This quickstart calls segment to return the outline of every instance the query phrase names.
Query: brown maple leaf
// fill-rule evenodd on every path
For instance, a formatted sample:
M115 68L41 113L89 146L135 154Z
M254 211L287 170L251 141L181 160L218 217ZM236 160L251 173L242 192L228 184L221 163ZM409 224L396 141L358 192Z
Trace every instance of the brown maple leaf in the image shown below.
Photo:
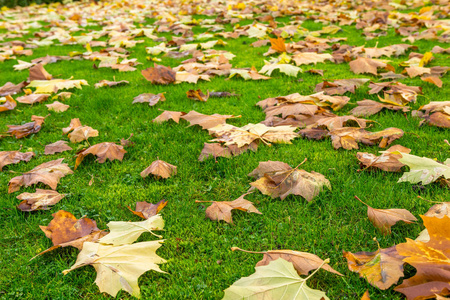
M22 125L7 125L8 129L7 133L10 134L14 135L17 139L23 138L31 134L38 133L41 129L42 124L43 124L46 117L36 116L33 115L31 118L32 122L26 123Z
M249 193L247 193L242 195L238 198L232 201L200 201L196 200L195 202L197 203L212 202L212 205L207 208L205 212L208 218L214 221L220 221L222 220L228 223L233 223L232 216L232 210L236 209L250 213L263 214L259 210L254 207L253 203L243 198Z
M380 68L385 68L386 70L395 72L395 69L391 66L381 61L373 59L367 58L358 57L357 59L352 61L349 63L351 71L352 71L356 74L370 73L374 75L378 75L377 69Z
M31 158L36 154L33 152L28 152L24 153L17 151L1 151L0 154L0 171L2 171L2 168L7 165L12 164L16 164L20 162L21 161L25 161L27 162L31 160Z
M397 222L402 221L409 224L417 220L408 210L404 209L375 209L371 207L365 203L356 196L354 197L362 203L367 206L368 209L367 213L369 219L373 225L377 228L385 235L391 234L391 226L395 225Z
M160 101L165 101L166 99L163 92L155 95L156 94L148 93L144 93L134 97L134 101L131 103L149 103L149 106L153 106L157 104Z
M10 82L5 83L4 85L0 87L0 97L17 94L17 93L21 92L22 88L24 88L28 83L25 81L22 82L16 85Z
M101 80L101 81L97 83L94 85L96 89L102 87L111 87L120 85L124 85L129 84L129 81L124 80L118 81Z
M409 299L429 299L434 298L436 294L443 296L450 295L450 233L450 219L447 215L441 218L421 216L424 224L429 234L430 240L427 242L416 241L409 239L404 243L397 245L396 248L399 254L406 257L402 260L417 269L417 273L412 277L403 281L401 285L397 286L394 290L403 293Z
M16 207L19 209L27 212L39 210L46 210L50 209L49 205L53 205L57 203L67 195L65 194L59 194L58 192L51 190L36 189L36 193L23 193L17 196L17 200L18 199L23 201Z
M400 129L396 128L388 128L384 130L376 132L370 132L365 130L361 128L349 127L343 127L345 128L336 129L329 132L332 140L332 144L335 149L343 148L347 150L358 149L358 142L361 142L367 145L374 145L377 143L380 148L384 148L389 145L395 140L403 136L404 132Z
M132 213L144 219L148 219L153 216L157 215L168 203L169 202L163 199L158 202L158 203L154 204L143 201L144 202L136 202L136 208L134 212L129 206L128 208Z
M72 174L73 172L68 166L67 164L63 164L64 157L59 159L50 161L42 164L27 172L15 177L10 180L8 184L9 185L8 194L19 190L22 185L26 187L40 182L49 186L54 190L55 190L60 179L68 174Z
M204 143L204 146L198 159L199 161L203 161L211 156L213 156L215 160L218 157L224 157L228 158L232 156L232 154L229 148L227 147L221 146L220 143Z
M57 113L66 111L70 106L62 103L58 101L56 101L51 104L47 104L46 107L51 111L53 111L57 112Z
M207 101L210 95L209 91L207 89L207 93L206 95L199 89L197 90L188 90L186 93L188 98L191 99L200 101L205 102Z
M23 96L17 98L16 100L21 103L25 104L29 104L40 103L47 100L48 99L50 95L48 94L31 94Z
M338 94L341 95L347 92L355 93L356 88L360 87L366 83L370 79L362 78L355 78L353 79L348 79L336 80L331 82L329 81L325 81L316 85L315 92L319 92L323 91L326 95L334 95Z
M78 143L83 141L87 141L89 137L97 137L98 135L98 131L88 126L78 126L70 133L68 135L69 138L71 143Z
M69 127L63 128L62 130L64 135L65 134L66 134L78 127L83 126L78 118L75 118L71 120Z
M157 160L153 162L152 162L150 166L145 169L140 173L141 177L145 178L146 177L150 174L152 174L157 177L161 177L166 179L174 175L176 175L177 171L177 167L166 162L161 160Z
M207 115L199 113L195 111L190 111L190 112L180 117L180 118L185 120L189 122L190 126L197 125L201 126L203 130L204 129L210 129L218 125L225 124L226 120L230 118L239 118L242 116L225 115L215 114L211 115Z
M17 103L11 96L7 95L6 94L6 99L5 103L0 105L0 112L2 112L12 110L17 106Z
M187 113L182 112L172 111L165 111L162 113L154 119L152 121L157 123L161 123L170 120L171 118L174 122L179 123L179 118Z
M28 81L39 80L49 80L53 78L53 76L46 71L41 63L38 63L30 68L29 71L29 76Z
M364 169L370 168L379 169L390 172L399 172L404 165L404 164L398 161L399 158L402 158L402 155L397 153L391 153L393 152L410 153L411 149L404 147L400 145L396 145L391 147L384 151L380 156L376 156L372 154L365 152L358 152L356 155L357 159L360 161L362 166L364 166Z
M176 72L171 69L173 68L155 64L153 68L151 67L147 69L141 71L141 73L144 77L145 79L149 81L153 84L164 84L164 85L175 82L176 78Z
M402 105L396 103L388 104L381 103L373 100L368 100L366 99L361 101L357 101L358 106L352 109L350 112L353 115L359 117L363 116L366 117L377 113L384 109L387 109L397 111L401 110L401 111L405 112L409 111L409 107L406 107Z
M45 146L44 154L47 155L49 155L66 151L74 150L71 147L66 144L69 142L60 140L54 143L49 144Z
M304 170L299 170L298 167L306 161L306 159L295 168L291 168L288 164L277 161L260 162L257 168L247 175L254 177L258 180L251 183L252 187L256 188L266 195L269 195L273 198L280 197L282 200L291 194L301 196L309 202L322 191L325 185L328 189L332 189L330 183L322 174L312 171L311 173Z
M75 164L75 171L85 157L90 154L97 156L97 162L102 163L106 162L106 158L112 161L116 159L122 161L124 154L128 152L120 145L114 143L108 142L104 142L92 146L78 153Z
M403 257L397 253L395 246L384 249L379 249L374 252L360 252L354 253L343 251L343 255L347 260L349 270L360 274L360 277L364 278L372 285L380 289L385 290L397 283L400 278L404 276L403 269L404 262L402 261Z

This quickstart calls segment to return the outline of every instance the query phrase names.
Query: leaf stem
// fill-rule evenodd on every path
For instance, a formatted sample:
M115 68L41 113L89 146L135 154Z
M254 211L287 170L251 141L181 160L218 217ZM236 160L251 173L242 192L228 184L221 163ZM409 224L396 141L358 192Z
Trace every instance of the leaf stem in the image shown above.
M215 201L205 201L195 200L195 203L211 203Z
M238 247L231 247L232 252L233 251L237 251L236 250L248 253L257 254L266 254L267 252L265 251L261 252L253 251L245 250Z
M327 264L331 261L330 260L328 257L327 259L325 259L317 269L307 277L303 280L306 281L311 277L320 269L324 266L323 265Z
M369 205L362 201L359 197L355 196L353 197L365 205L369 207Z

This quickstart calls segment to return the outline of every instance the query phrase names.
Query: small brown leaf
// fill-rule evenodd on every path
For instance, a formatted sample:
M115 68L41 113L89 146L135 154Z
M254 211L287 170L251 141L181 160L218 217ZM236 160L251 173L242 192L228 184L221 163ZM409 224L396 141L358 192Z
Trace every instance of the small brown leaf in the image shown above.
M50 74L46 71L41 63L38 63L30 68L29 71L30 75L29 76L28 81L39 80L49 80L53 78L51 74Z
M83 126L78 118L75 118L71 120L69 127L63 128L62 130L64 135L65 134L66 134L78 127Z
M145 202L137 202L136 205L136 209L134 212L129 206L128 208L132 213L144 219L148 219L153 216L157 215L168 203L169 202L163 199L162 200L155 204L150 203L143 201Z
M199 161L203 161L211 156L213 156L215 160L218 157L224 157L228 158L232 156L231 150L226 147L221 146L219 143L204 143L204 147L198 159Z
M1 151L0 154L0 171L2 171L2 168L7 165L19 163L21 161L26 161L26 162L30 161L33 156L35 155L34 152L28 152L24 153L17 151Z
M49 205L53 205L57 203L67 195L63 194L59 194L58 192L51 190L36 189L36 193L23 193L17 196L17 199L23 200L17 207L22 211L28 212L32 211L41 210L46 210L50 209Z
M47 100L49 98L49 94L32 94L24 96L23 96L16 98L17 101L24 104L29 104L40 103Z
M209 91L208 90L206 95L199 89L197 90L190 90L186 92L188 98L191 99L200 101L205 102L207 101L210 95Z
M166 179L174 175L176 175L177 171L177 167L166 162L161 160L157 160L153 162L152 161L151 165L144 170L140 173L141 177L145 178L146 177L150 174L152 174L157 177L161 177Z
M365 168L377 168L385 171L392 172L399 172L404 165L404 164L398 161L399 158L403 158L401 154L391 153L393 152L410 153L411 149L404 147L400 145L395 145L384 151L380 156L376 156L372 154L365 152L358 152L356 155L357 158Z
M7 95L6 94L6 99L5 103L0 105L0 112L2 112L12 110L17 106L17 103L11 96Z
M98 131L88 126L78 126L72 131L74 132L69 133L68 137L70 138L71 143L78 143L86 140L86 141L91 137L97 137L98 135Z
M431 83L435 85L440 88L442 87L443 83L441 79L439 77L435 76L422 76L421 79L423 81Z
M69 146L66 144L69 142L60 140L54 143L46 145L44 154L47 155L49 155L66 151L74 150Z
M7 133L14 135L17 139L23 138L31 134L38 133L41 129L41 125L43 124L46 117L36 116L33 115L31 118L32 122L26 123L22 125L7 125L8 129Z
M201 126L204 129L209 129L221 124L225 124L226 120L229 118L235 118L235 116L231 115L222 115L218 114L208 115L202 114L195 111L190 111L190 112L180 117L183 119L189 122L190 126L197 125ZM239 117L241 116L236 116Z
M63 112L67 110L70 106L62 103L58 101L56 101L51 104L47 104L46 107L51 111L59 112Z
M355 60L354 60L349 63L351 71L352 71L356 74L370 73L374 75L378 75L377 70L379 68L385 68L388 70L395 72L395 69L391 66L381 61L373 59L360 57Z
M143 93L145 94L141 94L135 97L133 102L131 103L149 103L149 106L153 106L157 104L160 101L165 101L166 99L163 92L155 95L156 94L148 93Z
M16 85L10 82L5 83L4 85L0 87L0 97L17 94L17 93L21 92L22 88L24 88L27 84L26 80Z
M176 78L176 72L172 70L172 68L160 65L155 64L153 68L149 68L141 71L141 73L144 77L145 79L149 81L153 84L164 84L164 85L175 82Z
M164 111L164 112L154 119L153 118L153 122L160 123L167 121L171 119L175 122L178 123L181 116L185 115L185 113L184 112L168 111Z
M80 152L77 156L75 164L75 171L82 161L83 161L84 157L90 154L97 156L97 163L105 163L107 158L111 161L116 160L122 161L124 154L128 152L122 148L124 147L114 143L108 142L104 142L92 146L87 149Z

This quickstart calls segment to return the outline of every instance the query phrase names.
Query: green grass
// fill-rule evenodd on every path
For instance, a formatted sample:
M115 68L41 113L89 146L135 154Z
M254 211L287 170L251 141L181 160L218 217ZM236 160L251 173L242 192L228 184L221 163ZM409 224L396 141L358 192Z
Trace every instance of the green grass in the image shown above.
M260 146L257 152L248 152L230 159L210 159L200 163L197 159L203 146L211 137L197 126L188 127L188 122L155 124L151 121L164 110L241 115L239 119L232 119L227 122L238 126L263 121L264 113L254 104L262 99L297 92L304 95L312 94L315 85L323 80L363 77L377 81L377 77L356 75L350 72L348 64L335 65L331 63L302 66L303 71L313 68L326 70L324 78L304 72L295 78L276 73L267 81L226 80L222 77L211 78L211 82L199 81L197 85L185 83L165 86L151 85L139 72L153 65L146 60L145 47L158 44L146 38L137 38L146 41L131 49L131 56L143 63L136 72L121 73L108 69L93 69L91 61L63 61L45 66L46 70L58 78L85 79L90 83L64 102L72 107L64 113L51 113L40 132L23 139L5 138L0 141L1 151L22 149L35 152L37 156L29 162L6 166L0 174L1 199L0 214L2 229L0 240L0 297L6 299L102 299L111 297L100 293L94 282L96 274L92 267L83 267L63 276L61 271L70 267L76 260L78 250L70 247L53 251L30 262L31 257L52 245L37 225L47 225L52 218L51 214L61 209L69 211L77 217L85 216L96 220L99 228L106 229L107 222L115 220L140 221L125 208L139 201L156 202L164 198L170 202L161 212L166 224L163 234L165 242L157 253L169 261L160 267L168 273L147 272L139 280L143 299L221 299L224 290L238 279L253 273L255 265L263 256L230 251L233 246L256 251L275 249L289 249L313 253L324 259L330 257L331 266L346 276L340 277L320 270L309 282L309 286L325 291L330 299L359 299L367 288L373 299L401 299L402 295L392 290L380 291L348 270L342 251L375 251L378 245L372 240L375 236L383 248L404 242L406 237L414 239L424 227L420 223L394 225L391 236L383 236L368 220L365 206L353 198L355 194L374 208L406 208L418 217L432 205L416 196L436 201L444 201L450 197L450 191L432 183L422 191L407 183L397 183L400 173L360 171L356 151L334 150L330 140L314 141L298 138L290 145ZM68 195L50 210L31 213L20 212L14 207L20 202L15 197L22 192L34 192L35 186L23 188L18 192L7 195L7 184L11 178L49 160L63 158L73 169L76 151L48 156L43 155L45 145L64 138L61 128L68 126L72 118L79 118L81 122L99 131L99 137L91 138L90 143L117 142L133 133L134 147L128 147L123 160L98 164L93 157L87 157L73 174L62 178L57 190ZM289 196L283 201L256 192L247 196L263 214L233 213L234 224L218 223L205 218L206 204L195 204L195 200L229 201L246 192L252 179L247 176L261 161L278 160L295 166L305 158L309 160L301 167L324 174L331 182L332 190L323 192L309 204L299 196ZM442 141L449 137L448 130L427 126L419 127L420 120L398 112L384 111L369 118L377 122L369 130L399 127L407 133L394 143L413 149L411 154L444 160L449 157L450 148ZM270 47L253 48L248 45L256 39L245 38L227 40L228 46L215 48L230 51L238 56L231 62L234 67L263 67L263 54ZM28 123L32 115L48 115L44 104L29 105L18 104L16 110L0 114L0 131L6 131L6 125ZM417 79L401 80L405 84L422 86L424 94L411 106L415 109L430 101L449 100L450 90L447 74L441 89ZM402 42L391 29L388 36L368 41L352 26L345 26L336 36L348 37L349 45L384 46ZM142 179L139 173L158 158L178 166L178 174L166 180ZM203 104L186 98L186 90L195 89L236 92L242 96L222 99L212 98ZM18 57L26 61L47 55L66 55L71 51L85 51L81 46L53 46L36 48L32 57ZM9 81L17 83L28 78L28 71L13 72L14 59L1 63L0 86ZM151 107L145 104L131 104L134 97L142 93L155 93L166 92L166 101ZM368 95L367 85L348 95L352 100L339 114L346 115L359 99L377 99L377 95ZM93 88L99 80L129 80L129 85L111 88ZM418 52L424 53L436 45L444 47L448 45L427 41L417 41ZM448 56L437 54L431 66L449 66ZM162 64L176 67L183 59L163 58ZM359 151L377 154L382 149L361 145ZM320 29L323 25L307 21L302 25L311 30ZM132 298L123 290L116 299ZM392 59L394 64L408 59L404 56ZM407 268L407 278L415 273L413 268ZM203 28L196 27L194 33L206 32ZM147 233L140 240L153 239ZM95 183L89 186L92 175ZM288 22L289 17L278 20ZM171 34L160 34L169 38Z

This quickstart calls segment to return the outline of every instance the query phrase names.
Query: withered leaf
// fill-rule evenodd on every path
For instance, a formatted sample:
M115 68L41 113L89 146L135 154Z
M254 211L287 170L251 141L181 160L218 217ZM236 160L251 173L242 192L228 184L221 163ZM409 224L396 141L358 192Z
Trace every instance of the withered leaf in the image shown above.
M175 122L178 123L181 116L185 115L185 113L184 112L170 111L165 111L162 113L154 119L153 118L153 122L160 123L167 121L171 119Z
M160 101L165 101L166 99L163 92L155 95L156 94L148 93L143 93L145 94L141 94L135 97L133 102L131 103L149 103L149 106L153 106L157 104Z
M205 212L208 218L214 221L220 221L222 220L228 223L233 223L232 218L232 210L236 209L250 213L263 214L259 210L254 207L253 203L243 198L249 193L242 195L238 198L232 201L212 201L212 205L207 208ZM196 201L197 204L203 201Z
M352 71L356 74L370 73L374 75L378 75L377 69L380 68L384 68L391 71L395 72L395 69L391 66L379 60L372 59L368 58L358 57L357 59L352 61L349 63L351 71Z
M78 118L75 118L71 120L69 127L63 128L62 130L64 135L65 134L66 134L78 127L83 126Z
M201 126L203 130L204 129L210 129L216 126L221 124L225 124L226 120L230 118L237 118L241 116L225 115L215 114L211 115L207 115L199 113L195 111L190 111L190 112L180 117L180 118L185 120L189 122L190 126L197 125Z
M16 98L17 101L24 104L29 104L40 103L47 100L49 96L48 94L29 94L31 95L27 95Z
M30 82L34 80L49 80L53 78L51 74L50 74L45 70L43 65L40 63L38 63L30 68L29 71L29 79L28 79Z
M404 165L404 164L397 160L403 156L397 153L391 153L393 152L410 153L411 149L404 147L400 145L396 145L391 147L384 151L380 156L376 156L370 153L364 152L358 152L356 155L357 158L365 168L377 168L385 171L392 172L399 172Z
M9 185L8 194L19 190L21 186L30 186L36 184L40 182L49 186L54 190L55 190L60 179L65 176L74 172L69 168L67 164L63 164L64 157L59 159L50 161L42 164L27 172L13 178L9 181Z
M172 68L160 65L155 64L153 68L151 67L147 69L141 71L141 73L144 77L145 79L149 81L153 84L164 84L164 85L175 82L176 78L176 72L172 70Z
M228 158L232 156L231 150L226 147L221 146L219 143L204 143L204 146L198 159L199 161L203 161L211 156L213 156L215 160L218 157L224 157Z
M442 87L443 83L441 79L439 77L435 76L422 76L421 79L423 81L431 83L435 85L440 88Z
M367 214L369 219L373 225L377 228L385 235L391 234L391 226L395 225L397 222L402 221L409 224L417 220L408 210L404 209L375 209L370 206L362 201L357 197L355 196L356 199L362 203L367 206L368 209Z
M17 106L17 103L11 96L7 95L5 96L6 100L5 103L0 105L0 112L2 112L12 110Z
M51 111L59 112L63 112L67 110L70 106L62 103L58 101L56 101L51 104L47 104L46 107Z
M446 216L450 217L450 202L443 202L434 205L424 214L425 216L430 217L442 218L445 216Z
M96 89L102 87L107 87L105 86L111 87L119 85L124 85L129 84L129 82L125 80L117 81L101 80L101 81L97 83L94 85Z
M153 216L157 215L168 203L169 202L163 199L158 202L158 203L154 204L143 201L144 202L136 202L136 208L134 212L129 206L128 208L132 213L144 219L148 219Z
M166 162L161 160L157 160L153 162L152 161L151 165L144 170L140 173L141 177L145 178L146 177L150 174L152 174L157 177L161 177L166 179L174 175L176 175L177 171L177 167Z
M70 138L71 143L78 143L82 141L88 140L88 138L93 137L97 137L98 135L98 131L88 126L78 126L72 131L74 132L69 133L68 137Z
M367 145L374 145L377 143L380 148L384 148L392 143L393 141L402 137L404 133L401 129L395 128L388 128L384 130L376 132L370 132L365 130L361 128L349 127L345 127L340 129L336 129L329 132L332 140L332 144L335 149L343 148L347 150L358 149L358 142L361 142Z
M383 109L387 109L397 111L401 110L401 111L405 112L409 111L409 107L403 106L395 103L389 104L384 104L376 101L370 100L363 100L361 101L357 101L358 106L354 108L350 111L351 114L358 117L364 116L365 117L375 114L379 112Z
M82 151L78 153L75 164L75 171L79 165L87 155L91 154L97 156L97 162L102 163L106 162L106 158L112 161L116 159L122 161L124 154L128 152L120 145L114 143L108 142L104 142L92 146L87 149Z
M66 151L69 151L73 149L71 147L66 144L69 142L60 140L54 143L46 145L45 148L44 153L45 155L49 155Z
M41 129L41 125L43 124L46 117L36 116L33 115L31 118L32 122L26 123L22 125L7 125L8 129L7 133L14 135L17 139L23 138L31 134L38 133Z
M302 52L304 53L299 53L295 54L292 58L296 64L298 66L306 64L310 64L315 63L313 64L320 63L324 63L326 59L327 60L332 60L333 58L332 54L324 53Z
M59 194L58 192L51 190L36 189L36 193L23 193L17 196L17 200L18 199L23 201L16 207L22 211L30 212L31 211L42 210L46 210L50 209L49 205L53 205L57 203L67 195L63 194Z
M33 156L35 155L34 152L28 152L24 153L17 151L1 151L0 154L0 171L2 171L2 168L7 165L19 163L21 161L26 161L26 162L30 161Z
M17 94L17 93L21 92L22 88L24 88L27 84L26 80L16 85L10 82L5 83L4 85L0 87L0 97Z
M364 278L372 285L380 289L385 290L397 283L400 278L404 276L403 271L404 262L402 261L403 257L397 253L395 246L384 249L379 249L374 252L360 252L354 253L343 251L343 255L347 260L349 270L359 273L360 277Z
M292 168L288 165L282 162L276 161L269 161L265 162L260 162L257 168L247 175L257 177L257 181L251 183L250 185L256 188L266 195L269 195L273 198L280 197L282 200L291 194L301 196L309 202L323 190L324 186L331 190L330 182L321 174L313 171L311 173L304 170L297 169L301 164L295 168Z
M188 90L186 93L188 98L191 99L200 101L205 102L207 101L210 95L209 91L207 91L206 95L199 89L197 90Z

